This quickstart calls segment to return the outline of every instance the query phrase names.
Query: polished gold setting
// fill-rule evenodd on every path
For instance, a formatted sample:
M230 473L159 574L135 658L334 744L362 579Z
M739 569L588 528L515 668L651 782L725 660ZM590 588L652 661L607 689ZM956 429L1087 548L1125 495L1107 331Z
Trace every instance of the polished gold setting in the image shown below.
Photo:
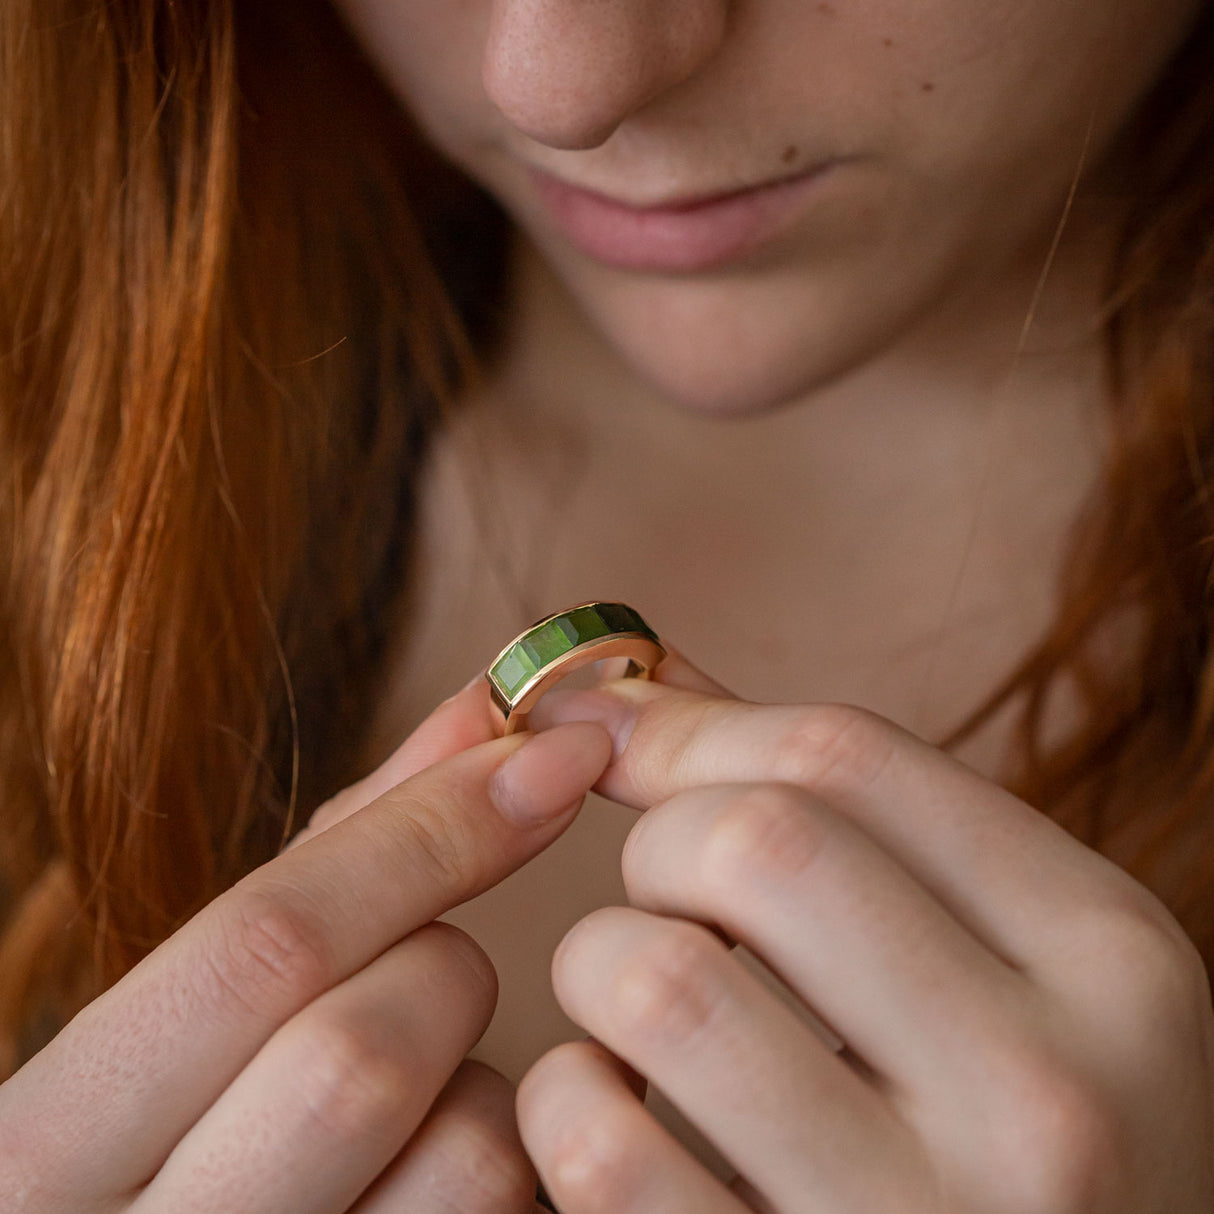
M485 676L490 685L492 701L502 714L502 735L507 735L527 728L528 713L547 690L571 672L591 662L613 658L629 659L622 677L650 678L655 667L667 654L656 633L634 609L623 603L591 600L546 616L528 627L504 647L490 664Z

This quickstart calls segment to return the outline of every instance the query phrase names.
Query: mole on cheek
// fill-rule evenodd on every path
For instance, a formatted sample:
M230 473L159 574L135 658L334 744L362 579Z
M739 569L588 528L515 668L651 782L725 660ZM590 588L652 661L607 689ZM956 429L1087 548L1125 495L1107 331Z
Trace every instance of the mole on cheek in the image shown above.
M935 87L934 83L929 81L921 84L921 92L928 93L934 91Z
M790 165L799 157L799 148L795 145L789 145L784 150L781 157L782 163L786 165Z

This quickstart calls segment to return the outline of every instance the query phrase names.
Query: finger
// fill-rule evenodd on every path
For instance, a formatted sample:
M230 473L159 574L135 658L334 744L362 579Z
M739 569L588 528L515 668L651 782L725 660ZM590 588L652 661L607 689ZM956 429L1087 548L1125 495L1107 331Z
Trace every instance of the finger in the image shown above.
M610 1051L600 1042L590 1036L584 1039L602 1052L605 1061L615 1069L619 1076L638 1099L643 1103L648 1091L648 1080L624 1060Z
M217 899L74 1020L49 1047L0 1090L0 1114L9 1107L23 1124L53 1127L55 1154L66 1160L63 1186L89 1192L124 1192L156 1171L176 1142L246 1064L279 1025L417 928L500 881L556 838L578 812L586 788L606 763L610 742L599 727L580 726L560 739L523 732L491 740L438 762L372 802L367 808L255 871ZM517 754L512 791L492 792L504 760ZM540 825L519 824L504 812L510 807L555 815ZM98 1134L95 1109L106 1109L105 1134Z
M550 710L549 721L596 720L614 733L615 758L595 786L596 793L642 810L689 788L710 784L778 781L800 785L863 828L938 897L963 924L1008 962L1026 969L1053 958L1052 949L1074 950L1073 939L1063 941L1055 929L1059 922L1080 920L1092 903L1107 901L1112 892L1139 899L1138 885L1111 862L1087 848L1046 817L963 764L877 715L846 705L767 705L721 699L646 681L622 679L570 694Z
M349 1214L515 1214L533 1214L538 1177L524 1149L515 1120L515 1087L504 1076L481 1063L465 1059L452 1076L418 1130L397 1158L355 1205Z
M727 1186L730 1192L734 1194L755 1214L781 1214L749 1181L737 1174L730 1181Z
M292 846L340 821L399 783L441 759L499 735L501 715L492 703L484 670L480 671L456 693L440 703L379 768L334 796L316 809L305 830L295 836ZM666 684L714 696L733 697L729 690L688 661L674 646L664 642L668 654L656 668L652 677ZM533 732L538 729L537 720L534 709L528 724ZM606 669L612 661L595 664ZM626 665L627 659L612 660Z
M995 1039L1017 1015L1026 1015L1027 983L963 927L918 881L857 826L829 809L796 784L720 784L682 792L654 807L635 824L624 847L622 869L630 903L643 911L720 924L766 964L873 1067L911 1102L943 1087L951 1093L978 1091Z
M539 1170L545 1189L563 1214L610 1210L614 1214L645 1214L659 1210L667 1214L746 1214L746 1207L680 1145L640 1102L611 1054L596 1041L563 1044L542 1057L523 1078L518 1092L518 1116L523 1142Z
M440 703L375 771L340 792L321 805L313 814L306 829L294 838L292 846L316 834L364 807L377 797L436 762L498 736L487 682L483 669L458 691Z
M569 705L579 704L585 695L589 704L595 703L594 691L599 687L611 686L618 681L647 682L718 699L737 699L731 692L691 663L672 645L663 640L666 655L655 667L649 680L624 680L627 659L611 659L594 664L601 672L600 682L595 688L574 690L562 688L560 682L542 697L531 710L528 717L529 728L537 731L550 727L569 714Z
M288 1209L294 1214L324 1214L348 1208L402 1148L453 1071L487 1026L496 997L496 981L491 964L471 938L447 924L433 923L423 927L343 983L321 996L277 1030L244 1070L175 1148L132 1212L171 1210L178 1214L263 1214Z
M918 1208L930 1182L913 1136L880 1093L857 1076L795 1014L704 930L685 921L664 919L631 908L609 907L582 918L561 944L553 961L554 989L565 1012L647 1077L777 1209L890 1211ZM520 1112L522 1135L546 1185L556 1178ZM612 1166L626 1166L611 1155Z

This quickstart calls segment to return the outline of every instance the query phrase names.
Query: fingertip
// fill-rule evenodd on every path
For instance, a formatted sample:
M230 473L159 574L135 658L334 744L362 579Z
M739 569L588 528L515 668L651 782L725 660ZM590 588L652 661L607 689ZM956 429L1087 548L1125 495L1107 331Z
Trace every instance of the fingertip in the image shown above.
M648 1079L592 1035L588 1035L582 1041L592 1047L600 1062L622 1080L639 1100L644 1101L648 1091Z
M505 818L521 829L530 829L563 817L578 804L610 763L613 751L611 735L600 725L594 722L578 721L555 726L540 733L532 733L493 773L489 784L490 799Z

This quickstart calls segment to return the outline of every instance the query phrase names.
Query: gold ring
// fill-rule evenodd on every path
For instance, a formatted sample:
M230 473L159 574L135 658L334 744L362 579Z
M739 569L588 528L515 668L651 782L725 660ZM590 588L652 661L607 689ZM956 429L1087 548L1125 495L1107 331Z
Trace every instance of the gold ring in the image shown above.
M616 657L629 658L624 677L650 678L655 667L667 654L658 637L635 610L625 604L592 600L544 617L518 635L502 649L486 671L493 702L503 715L503 736L527 728L527 714L552 685L576 669L594 661Z

